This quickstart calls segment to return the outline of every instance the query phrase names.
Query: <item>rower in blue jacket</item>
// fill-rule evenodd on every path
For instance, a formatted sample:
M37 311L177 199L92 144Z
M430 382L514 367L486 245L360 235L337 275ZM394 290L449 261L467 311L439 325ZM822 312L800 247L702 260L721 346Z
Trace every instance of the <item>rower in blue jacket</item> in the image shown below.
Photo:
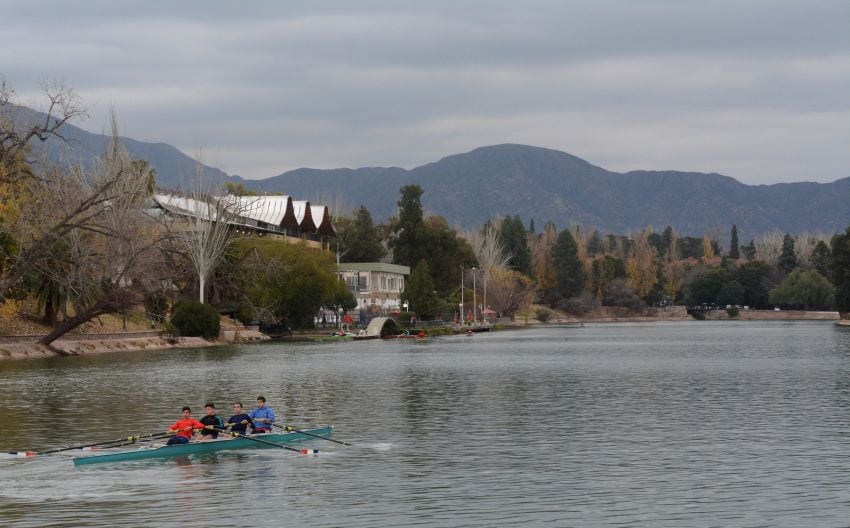
M239 434L246 434L247 428L249 425L253 427L253 423L249 415L244 412L241 401L233 404L233 409L234 415L229 418L225 426L229 428L231 432Z
M257 397L257 407L249 412L249 417L253 423L253 431L255 434L260 433L268 433L271 429L272 425L275 421L275 415L272 409L266 405L266 399L262 395Z

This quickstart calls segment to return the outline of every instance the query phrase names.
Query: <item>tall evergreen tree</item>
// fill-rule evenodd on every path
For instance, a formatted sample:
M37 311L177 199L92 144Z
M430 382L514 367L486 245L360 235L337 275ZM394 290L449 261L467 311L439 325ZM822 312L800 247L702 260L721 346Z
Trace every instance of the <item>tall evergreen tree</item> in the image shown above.
M777 262L778 269L785 274L790 273L797 265L794 240L792 236L786 233L783 238L782 246L782 250Z
M820 240L813 249L810 259L810 265L822 275L828 279L830 279L831 275L829 267L830 265L831 253L828 245L822 240Z
M677 258L675 244L675 235L671 226L668 225L664 230L662 234L662 241L660 254L669 260L674 260Z
M445 296L458 285L457 278L460 267L469 268L478 264L473 251L467 242L459 237L456 231L449 226L444 218L435 215L425 220L421 204L422 189L417 185L409 185L401 188L402 199L398 202L400 215L392 228L394 236L390 243L394 253L393 259L395 263L412 267L424 260L428 262L428 269L437 290Z
M426 260L421 260L413 269L409 278L405 283L405 288L403 294L403 298L410 302L409 309L417 314L420 319L431 319L439 312L440 302L436 292L432 276L431 270Z
M499 233L500 241L504 249L506 254L511 255L507 265L513 269L530 277L533 276L532 261L532 257L528 242L528 237L524 226L519 216L512 217L508 216L502 222Z
M731 239L730 246L729 257L737 260L740 258L740 254L738 236L737 228L734 223L731 230Z
M831 249L832 257L830 263L830 274L836 289L835 302L837 310L845 313L850 312L850 226L846 231L833 237L831 241Z
M588 255L593 256L599 255L604 252L604 244L602 238L600 234L597 230L594 230L589 239L587 245L587 251Z
M584 266L578 257L578 250L576 242L569 229L564 229L559 235L557 240L552 249L552 256L557 282L557 291L563 299L574 297L580 294L584 288L586 273Z
M337 219L337 238L341 255L340 260L346 262L377 262L386 255L386 250L382 244L379 232L373 222L370 212L362 204L351 219Z
M424 216L421 203L421 197L424 192L420 186L412 184L401 188L401 198L397 204L399 208L398 220L394 227L394 236L390 243L393 253L393 259L395 263L412 267L416 265L419 261L427 257L429 249L425 246L424 223Z

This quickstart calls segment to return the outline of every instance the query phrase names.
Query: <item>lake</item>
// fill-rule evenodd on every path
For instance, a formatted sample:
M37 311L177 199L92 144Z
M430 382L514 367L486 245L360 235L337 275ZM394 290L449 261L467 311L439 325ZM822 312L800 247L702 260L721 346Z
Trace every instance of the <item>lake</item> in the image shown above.
M352 443L349 447L317 439L304 444L321 452L307 456L280 449L243 450L200 456L73 467L72 452L26 458L0 459L0 525L17 527L74 526L168 527L204 526L485 527L507 526L796 527L840 527L850 520L850 332L830 322L720 322L586 324L583 328L551 327L431 339L425 342L264 343L239 346L0 362L0 451L39 450L165 430L188 404L199 419L206 401L214 401L226 418L233 400L251 406L260 393L286 422L300 426L334 424L334 438Z

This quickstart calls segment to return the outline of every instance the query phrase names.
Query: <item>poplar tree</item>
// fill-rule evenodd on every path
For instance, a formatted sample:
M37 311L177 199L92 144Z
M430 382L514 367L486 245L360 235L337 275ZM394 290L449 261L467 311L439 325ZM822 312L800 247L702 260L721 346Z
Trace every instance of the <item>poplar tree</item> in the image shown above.
M850 227L848 227L845 232L834 236L831 241L831 250L832 256L830 264L831 277L836 288L835 302L837 310L845 315L850 311Z
M777 262L778 269L786 274L791 272L797 266L797 262L794 245L794 240L792 236L786 233L783 238L782 243L782 250Z
M737 228L734 223L731 230L731 237L730 246L729 257L737 260L740 258L740 254L738 237Z

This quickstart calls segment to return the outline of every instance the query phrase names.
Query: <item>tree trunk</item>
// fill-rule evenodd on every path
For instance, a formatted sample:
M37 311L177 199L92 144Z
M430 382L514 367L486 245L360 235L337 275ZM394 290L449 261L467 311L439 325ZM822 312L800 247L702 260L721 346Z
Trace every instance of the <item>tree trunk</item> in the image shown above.
M70 355L67 353L51 347L51 343L67 333L88 321L94 317L115 311L106 300L97 303L86 310L65 321L60 325L52 330L49 334L38 341L38 344L44 345L54 352L60 355Z

